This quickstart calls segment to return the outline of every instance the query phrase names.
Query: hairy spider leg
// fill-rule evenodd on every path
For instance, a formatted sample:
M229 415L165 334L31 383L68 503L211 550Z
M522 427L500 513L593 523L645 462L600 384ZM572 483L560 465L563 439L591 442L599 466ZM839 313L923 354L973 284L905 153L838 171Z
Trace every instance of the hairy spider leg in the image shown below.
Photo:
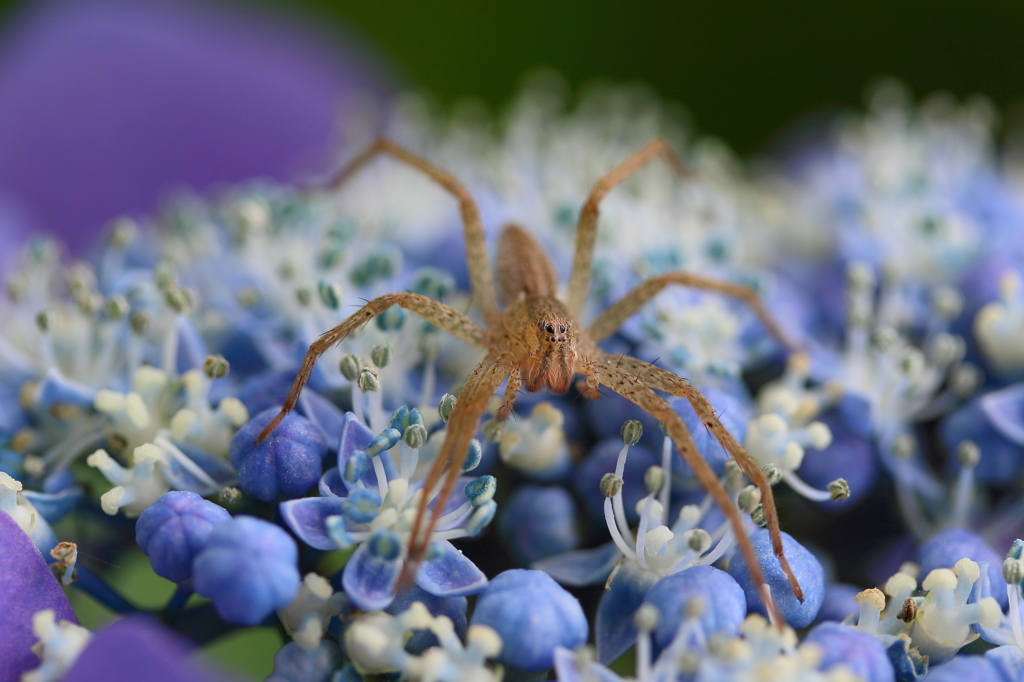
M662 157L678 175L684 175L688 172L681 160L663 138L655 138L597 181L593 187L582 208L577 227L574 261L565 302L568 310L573 317L578 319L589 290L600 202L611 190L624 181L656 157Z
M672 272L648 279L608 307L590 326L588 330L591 339L595 344L611 335L627 320L656 295L668 286L676 284L719 293L740 300L749 306L769 333L785 350L794 351L800 350L783 332L781 328L768 312L757 293L750 287L685 272Z
M692 436L682 419L666 402L629 370L604 358L599 376L600 382L664 423L669 435L684 458L691 467L700 483L714 499L731 524L737 542L760 595L766 594L764 576L755 554L739 510L718 478L697 449ZM772 600L767 600L766 608L771 610L774 622L783 623Z
M687 399L704 425L733 458L742 470L760 490L773 549L797 598L803 602L803 592L784 554L781 531L771 485L767 477L757 463L722 425L711 404L701 392L683 379L668 371L630 356L602 353L603 366L613 366L633 379L639 384Z
M473 345L482 345L484 332L474 321L451 307L419 294L409 293L394 293L375 298L367 303L358 311L320 337L310 345L287 397L279 413L258 435L256 443L261 443L269 436L296 404L303 388L308 381L317 360L327 350L344 339L356 329L396 304L416 314L428 322Z
M478 423L494 393L510 372L510 365L501 359L500 354L492 352L480 363L467 380L448 421L446 437L423 485L423 491L411 533L407 560L399 581L399 589L412 583L424 555L429 545L429 541L446 504L453 492ZM424 519L427 515L430 494L441 480L443 474L445 479L424 526Z
M469 191L453 176L387 138L381 136L337 172L328 183L328 188L335 189L340 187L378 154L387 154L404 163L419 170L455 197L459 204L463 225L467 262L474 301L479 309L484 320L490 326L501 318L488 256L485 236L478 208Z

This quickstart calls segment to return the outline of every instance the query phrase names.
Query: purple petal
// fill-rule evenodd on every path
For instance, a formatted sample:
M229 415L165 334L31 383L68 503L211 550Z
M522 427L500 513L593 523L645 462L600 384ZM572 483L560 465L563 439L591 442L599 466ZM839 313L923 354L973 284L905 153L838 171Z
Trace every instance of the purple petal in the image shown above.
M23 497L30 502L33 506L43 517L48 523L55 523L73 508L83 496L83 491L81 487L75 486L63 490L57 493L43 493L35 491L22 491Z
M341 473L337 466L324 472L318 484L318 488L319 494L323 497L342 497L347 495L348 490L342 478Z
M436 596L463 596L477 593L484 589L488 582L487 578L474 563L467 558L448 541L441 541L433 544L432 549L439 550L439 555L422 563L416 578L416 583L424 590Z
M383 610L393 601L397 590L397 585L403 565L403 560L400 553L393 560L372 555L369 550L369 541L359 545L346 564L341 578L344 591L355 605L364 610Z
M596 584L605 581L618 560L620 553L613 541L599 547L591 549L572 551L546 558L532 563L531 568L546 572L562 585L579 586Z
M981 405L983 410L995 429L1008 439L1019 445L1024 445L1024 383L1018 383L988 394L981 398Z
M626 563L611 582L610 589L605 591L599 603L595 628L597 655L599 661L606 665L617 659L635 643L638 634L633 622L636 611L642 604L644 597L656 579L653 575L642 570L635 564Z
M577 667L575 653L565 647L559 646L554 649L554 666L558 682L583 682L584 678ZM622 678L606 667L598 663L588 663L586 679L596 682L622 682Z
M227 4L194 2L93 0L82 2L51 2L34 4L5 34L5 47L0 64L0 150L0 182L17 206L25 208L36 229L61 233L79 251L106 221L125 212L150 213L168 185L203 187L261 176L290 179L299 171L323 167L333 146L340 103L354 92L375 91L376 69L351 49L345 49L278 16L265 16Z
M29 649L37 640L31 630L33 614L42 609L53 608L57 620L77 621L68 601L43 557L30 539L6 513L0 512L0 602L3 606L0 610L0 653L0 682L18 682L23 671L37 667L40 661Z
M342 514L344 498L336 497L310 497L283 502L279 506L280 514L290 529L306 544L316 549L323 550L333 550L338 548L336 543L328 536L326 528L326 517Z
M158 623L153 617L134 615L122 619L99 631L93 638L63 679L63 682L135 682L140 679L149 682L215 682L229 679L213 674L189 659L191 644Z
M345 416L334 404L316 392L308 389L301 393L298 403L298 407L302 414L321 429L329 443L335 442L343 432L346 423Z

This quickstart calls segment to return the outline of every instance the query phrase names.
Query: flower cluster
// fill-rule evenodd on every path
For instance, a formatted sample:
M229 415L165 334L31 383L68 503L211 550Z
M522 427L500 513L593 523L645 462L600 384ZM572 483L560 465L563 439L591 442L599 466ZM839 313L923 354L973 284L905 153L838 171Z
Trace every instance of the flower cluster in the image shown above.
M458 215L450 198L416 171L391 161L374 162L337 190L251 182L210 197L180 196L157 216L116 220L95 259L71 264L52 240L30 243L0 308L0 682L97 679L130 659L139 680L162 661L194 679L217 678L182 653L239 628L274 624L285 637L268 680L352 682L370 677L445 682L539 679L552 669L559 680L797 680L809 682L1018 679L1024 674L1024 523L1024 238L1024 196L998 161L991 105L936 96L918 104L891 81L872 91L867 112L838 121L827 141L752 172L718 143L694 137L650 96L628 89L594 89L570 109L562 82L547 74L530 81L499 126L435 114L418 97L399 100L387 112L387 133L462 180L477 200L490 243L504 223L524 224L545 245L561 275L569 273L579 209L593 181L655 135L670 141L686 163L684 177L652 163L602 201L593 281L582 324L650 276L680 270L754 288L796 351L786 353L748 304L709 291L668 288L601 343L607 354L626 353L687 378L773 486L784 529L780 542L803 595L795 594L771 543L767 499L683 397L667 399L726 493L719 507L657 420L616 394L601 395L586 382L563 396L519 394L511 418L504 386L497 388L447 497L437 481L438 459L467 377L483 353L395 306L323 353L293 411L262 442L257 437L277 414L308 346L370 298L405 290L474 313ZM161 608L140 608L105 568L124 553L139 552L176 590ZM80 590L126 619L94 633L79 625L63 590ZM747 536L767 585L760 589L736 545ZM346 131L346 160L365 142L358 128ZM436 520L428 537L413 536L424 513ZM634 671L619 659L633 648Z

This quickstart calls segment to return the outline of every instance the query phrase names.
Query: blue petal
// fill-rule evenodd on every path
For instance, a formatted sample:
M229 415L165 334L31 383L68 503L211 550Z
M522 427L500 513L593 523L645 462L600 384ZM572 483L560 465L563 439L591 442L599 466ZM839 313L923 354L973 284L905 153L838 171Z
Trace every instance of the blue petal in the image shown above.
M279 506L280 514L287 525L304 543L316 549L323 550L330 550L337 549L336 543L328 536L325 521L328 516L339 515L343 514L343 505L345 498L333 497L325 497L317 498L311 497L282 502Z
M440 541L433 544L432 549L440 552L434 558L424 561L417 574L416 583L424 590L437 596L463 596L477 593L484 589L488 582L487 578L474 563L467 558L448 541Z
M356 606L368 611L385 609L394 599L403 563L401 552L393 559L386 559L373 555L369 550L369 542L363 542L356 550L345 565L342 577L342 584L345 592Z
M374 435L367 426L352 413L348 412L344 415L338 449L338 470L344 470L345 464L353 452L357 450L364 450L373 439ZM386 477L390 480L398 477L398 471L389 452L385 451L378 455L384 467ZM367 488L377 488L378 484L375 467L370 466L360 480ZM348 489L352 489L355 485L343 481Z
M45 519L48 523L56 523L76 505L83 496L82 488L75 486L53 494L30 491L22 491L22 494Z
M333 444L343 433L347 417L331 402L313 390L307 389L301 393L298 403L298 409L303 415L323 431L328 442Z
M56 403L67 403L82 408L91 409L96 392L94 388L80 384L63 376L58 370L51 368L47 375L39 385L36 396L39 407L48 409Z
M558 682L584 682L584 677L580 672L577 666L575 653L565 647L559 646L554 649L554 666ZM587 668L587 674L585 679L595 682L623 682L622 678L605 666L595 663L588 663Z
M580 586L596 584L606 580L621 554L613 541L596 548L567 552L531 563L531 568L545 571L561 584L573 586Z
M1024 383L1018 383L984 396L981 400L982 408L992 425L1006 438L1019 445L1024 445Z
M342 497L346 495L348 491L342 479L340 470L336 467L325 471L318 483L318 488L319 494L323 497Z
M602 595L598 608L596 627L596 645L598 660L606 666L617 659L634 644L638 633L633 624L634 616L649 588L657 581L657 577L650 573L643 571L633 562L625 563L611 583L608 590Z

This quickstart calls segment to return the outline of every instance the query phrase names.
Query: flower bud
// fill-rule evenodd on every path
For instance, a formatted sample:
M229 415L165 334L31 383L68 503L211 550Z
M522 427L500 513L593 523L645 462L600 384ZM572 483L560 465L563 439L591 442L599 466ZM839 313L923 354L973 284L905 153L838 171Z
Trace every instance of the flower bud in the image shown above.
M844 501L850 497L850 488L846 480L842 478L838 478L828 484L828 489L831 501Z
M655 465L648 468L644 476L644 483L649 493L653 495L659 492L664 486L666 478L665 472L663 468Z
M221 378L227 375L230 369L230 364L223 355L210 355L205 358L203 365L203 370L207 377L214 379Z
M609 498L613 497L619 493L623 484L623 479L617 476L613 473L606 473L602 478L600 484L601 491L605 496Z
M354 381L359 375L361 368L359 360L354 354L347 354L341 359L339 368L342 374L347 380Z
M438 413L444 423L447 424L452 412L457 404L457 397L449 393L447 393L442 396L438 406Z
M380 388L379 376L376 372L368 368L363 368L360 373L357 380L359 389L365 393L367 392L378 391Z
M406 443L410 448L415 449L421 448L428 438L428 433L426 427L422 424L411 424L406 430L404 434L404 439Z
M470 442L465 460L461 469L465 472L471 471L479 465L482 459L482 446L479 440L473 438Z
M642 424L636 420L628 420L621 425L620 434L624 443L629 446L636 445L642 437L643 429Z
M389 342L384 342L374 346L371 352L371 358L373 362L378 368L385 368L393 356L395 351L393 346Z
M343 293L340 285L335 282L331 282L323 279L317 283L317 290L321 303L326 307L332 310L338 310L343 299Z

